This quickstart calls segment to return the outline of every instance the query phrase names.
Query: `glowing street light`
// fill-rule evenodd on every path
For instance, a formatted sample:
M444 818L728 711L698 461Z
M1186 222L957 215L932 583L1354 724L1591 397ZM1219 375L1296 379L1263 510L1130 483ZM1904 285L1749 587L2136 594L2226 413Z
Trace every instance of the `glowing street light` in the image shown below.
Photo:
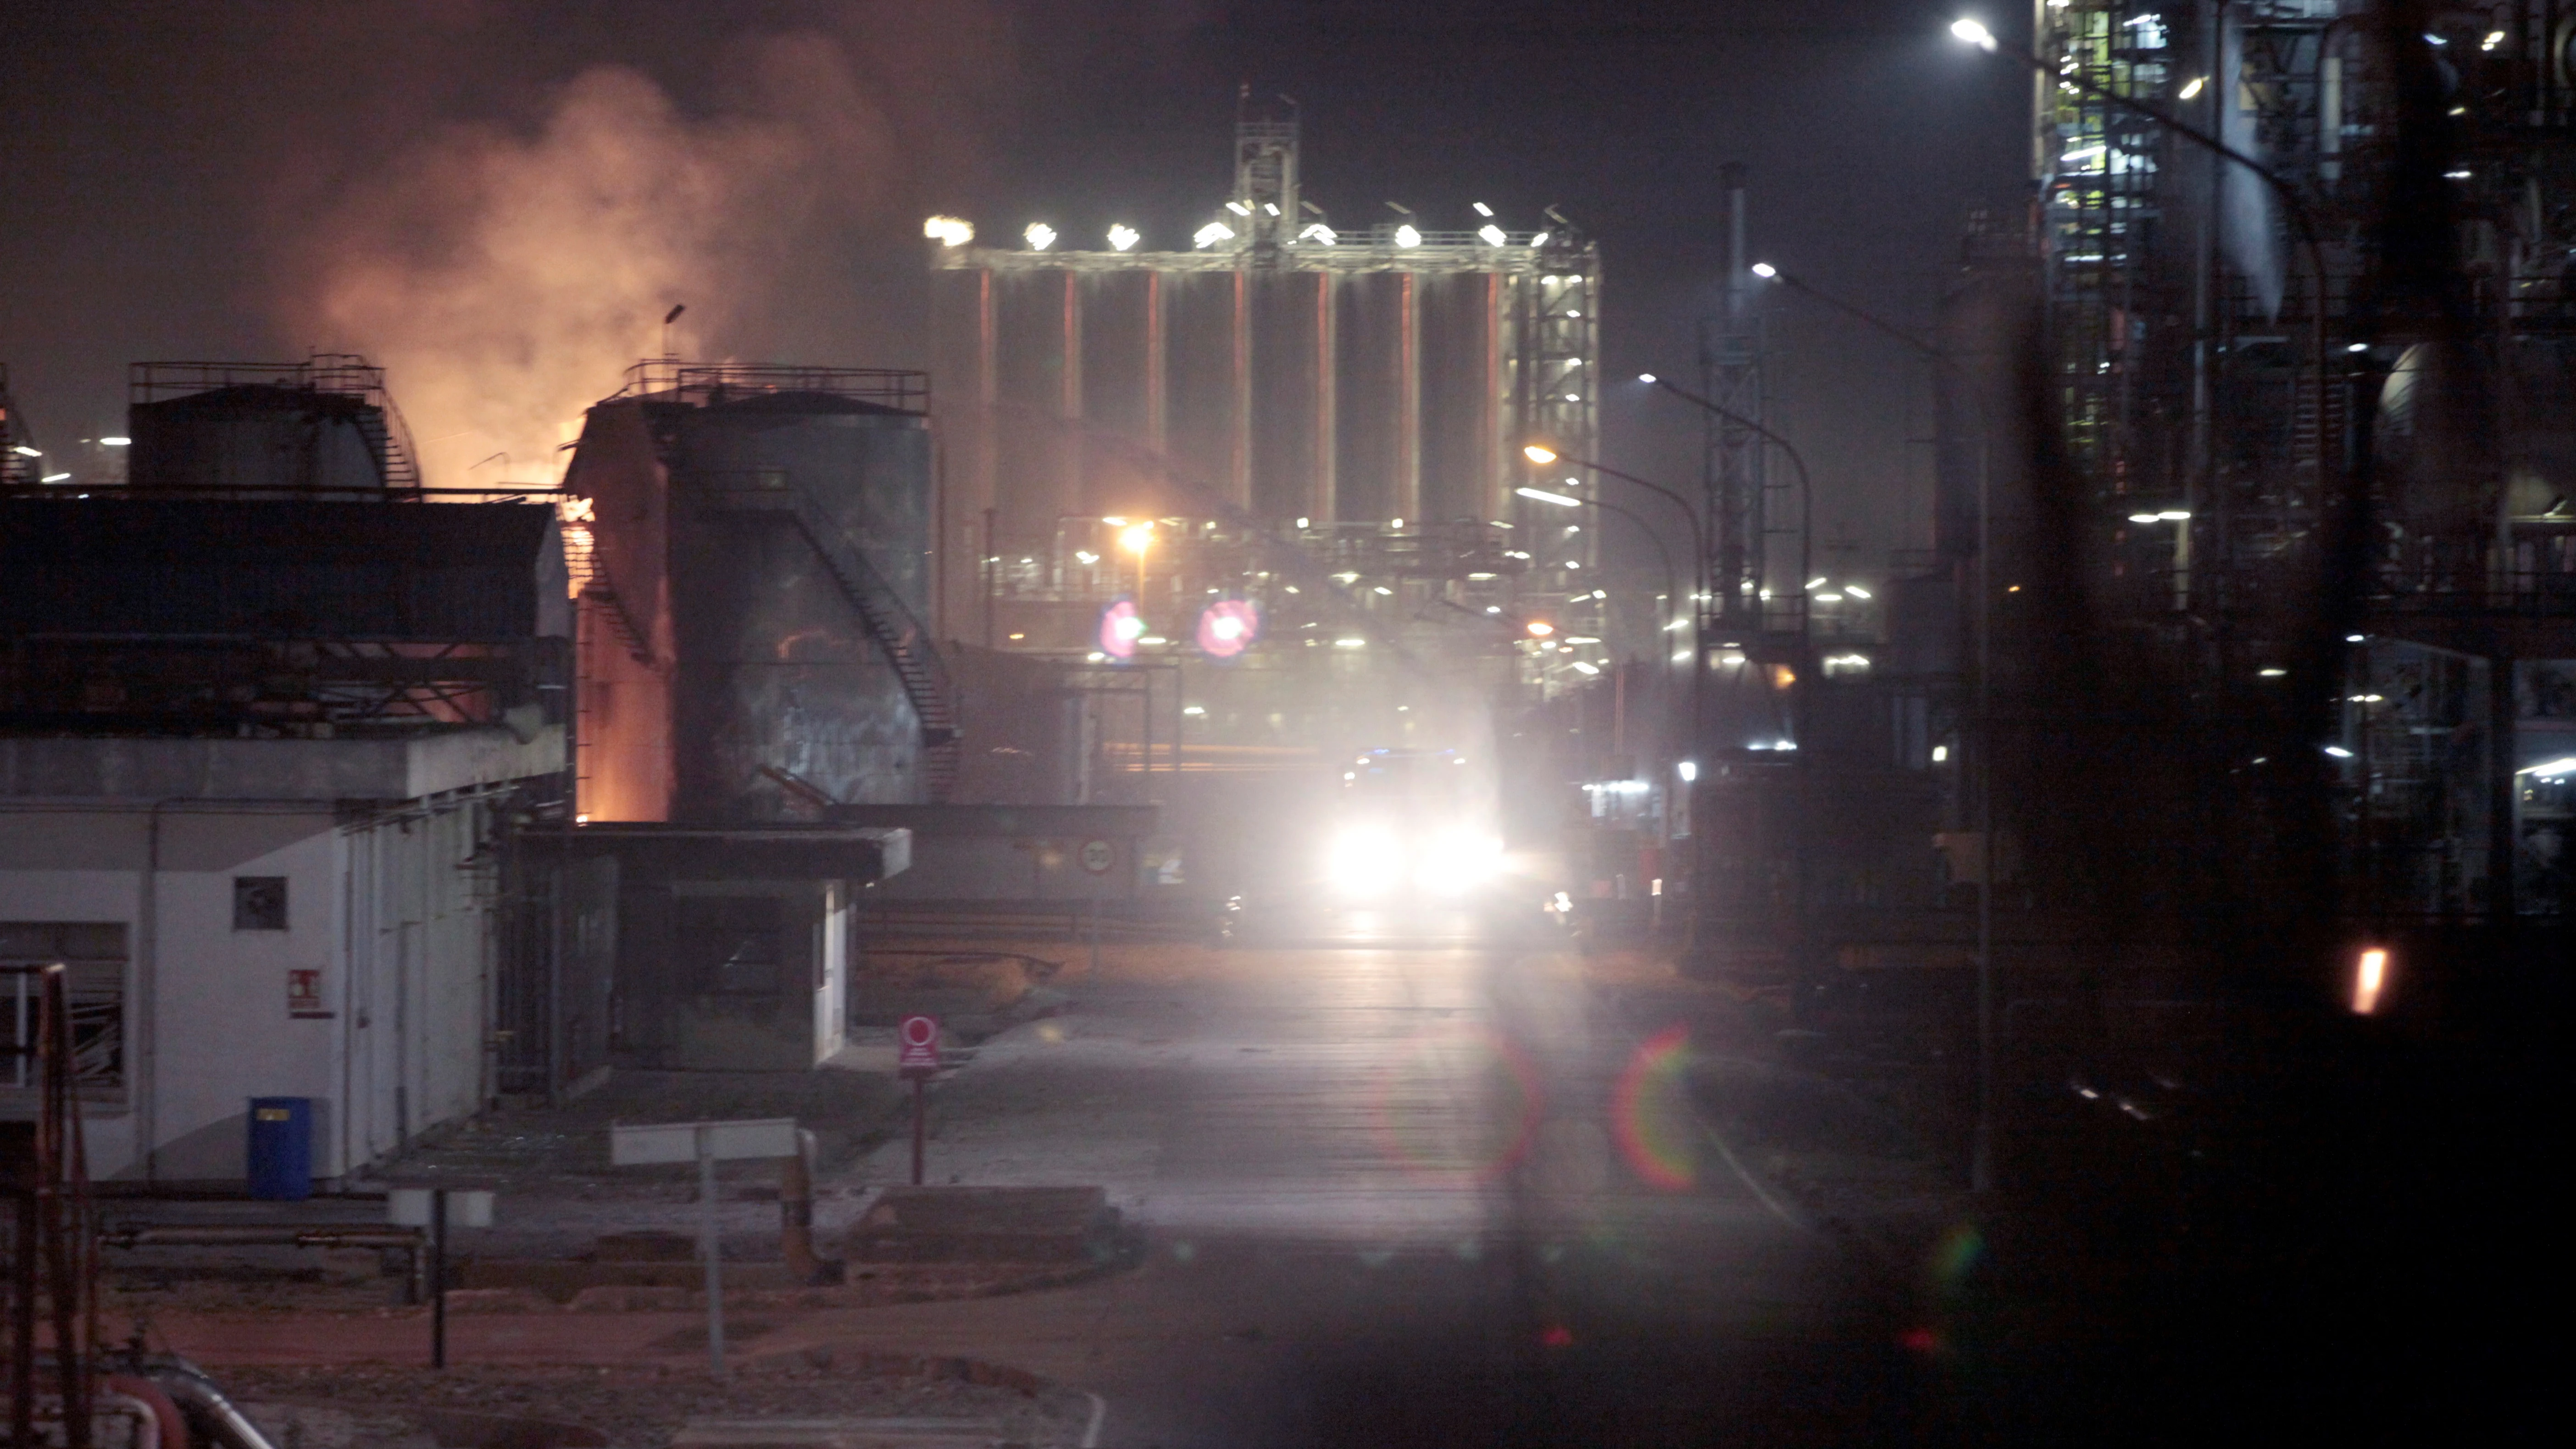
M1211 221L1199 229L1193 236L1194 246L1198 249L1209 249L1221 242L1234 239L1236 233L1223 222Z
M1124 224L1114 224L1108 229L1107 238L1113 250L1119 252L1130 251L1140 239L1140 233L1135 229Z
M1771 280L1776 278L1778 274L1777 267L1767 262L1757 262L1748 269L1756 276L1765 280Z
M2177 98L2186 101L2195 99L2205 87L2207 80L2206 76L2195 76L2178 91Z
M1149 521L1127 525L1119 535L1121 545L1140 556L1144 555L1150 547L1153 537L1153 524Z
M1393 235L1395 245L1400 248L1414 248L1422 245L1422 234L1409 223L1398 225Z
M1514 489L1518 496L1567 508L1580 508L1581 500L1525 486Z
M1963 17L1953 22L1950 30L1955 38L1989 52L1997 51L1999 41L1985 25L1972 18Z
M935 215L925 220L923 231L925 237L938 241L944 246L953 248L971 243L976 232L971 222L951 216Z
M1555 450L1541 443L1534 442L1524 446L1523 453L1532 463L1542 466L1552 465L1560 456Z
M1526 631L1532 638L1547 638L1555 633L1554 625L1544 620L1531 620L1526 625Z
M2374 1015L2387 983L2390 954L2385 948L2372 947L2361 951L2356 962L2351 1007L2353 1013L2359 1015Z
M1024 231L1024 239L1032 251L1046 251L1057 238L1057 233L1052 227L1041 221L1030 224Z
M1507 238L1505 233L1497 226L1490 223L1478 229L1477 236L1489 245L1497 247L1505 245Z

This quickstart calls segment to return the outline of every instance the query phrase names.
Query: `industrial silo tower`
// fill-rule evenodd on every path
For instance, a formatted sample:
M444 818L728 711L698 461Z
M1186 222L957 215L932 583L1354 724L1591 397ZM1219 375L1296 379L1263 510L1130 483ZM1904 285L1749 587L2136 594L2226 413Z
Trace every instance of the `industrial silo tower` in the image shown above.
M1044 223L1030 225L1014 246L977 245L969 222L934 220L946 490L941 553L983 564L944 570L944 630L970 638L994 599L1043 592L1072 606L1088 539L1074 523L1134 512L1181 513L1294 535L1313 552L1347 558L1358 534L1374 549L1401 538L1410 557L1457 559L1457 579L1476 577L1479 612L1496 594L1495 558L1508 558L1507 603L1598 608L1589 532L1567 539L1568 514L1515 494L1535 479L1520 446L1542 436L1571 457L1595 455L1599 263L1594 245L1551 212L1539 229L1509 232L1479 203L1475 231L1426 231L1399 208L1371 228L1336 227L1302 193L1294 114L1237 120L1232 191L1181 249L1145 250L1133 228L1112 227L1099 250L1074 247Z

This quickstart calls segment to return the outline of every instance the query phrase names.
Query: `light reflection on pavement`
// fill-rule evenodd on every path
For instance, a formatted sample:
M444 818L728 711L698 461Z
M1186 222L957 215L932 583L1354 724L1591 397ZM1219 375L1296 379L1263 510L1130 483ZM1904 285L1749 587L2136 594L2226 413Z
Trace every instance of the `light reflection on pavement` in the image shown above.
M1883 1329L1842 1252L1771 1211L1708 1150L1678 1097L1638 1105L1683 1155L1680 1175L1651 1187L1615 1147L1614 1086L1656 1024L1629 1024L1587 988L1561 937L1533 937L1528 946L1421 948L1415 921L1404 946L1249 948L1216 953L1181 975L1075 981L1071 1011L997 1037L934 1093L931 1182L1100 1185L1147 1238L1140 1270L1021 1303L919 1305L876 1319L1102 1392L1113 1404L1108 1443L1445 1442L1696 1442L1722 1406L1736 1429L1774 1424L1760 1442L1847 1438L1853 1410L1817 1414L1811 1389L1857 1373L1864 1382L1833 1397L1870 1420L1881 1392ZM897 1141L860 1166L861 1181L899 1181L910 1145ZM1799 1369L1801 1413L1771 1401L1781 1354ZM1382 929L1354 911L1317 934Z

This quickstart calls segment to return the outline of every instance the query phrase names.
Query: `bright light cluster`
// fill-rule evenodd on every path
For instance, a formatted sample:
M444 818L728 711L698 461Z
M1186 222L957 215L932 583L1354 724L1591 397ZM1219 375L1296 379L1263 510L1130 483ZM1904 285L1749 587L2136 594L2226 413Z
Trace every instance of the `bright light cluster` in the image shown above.
M1440 831L1418 842L1410 842L1389 825L1357 823L1334 836L1325 864L1327 879L1337 892L1353 898L1376 898L1407 887L1447 899L1466 895L1493 880L1501 870L1502 842L1459 827Z
M924 224L924 235L949 247L963 246L974 240L975 230L971 223L959 218L941 215L928 218Z

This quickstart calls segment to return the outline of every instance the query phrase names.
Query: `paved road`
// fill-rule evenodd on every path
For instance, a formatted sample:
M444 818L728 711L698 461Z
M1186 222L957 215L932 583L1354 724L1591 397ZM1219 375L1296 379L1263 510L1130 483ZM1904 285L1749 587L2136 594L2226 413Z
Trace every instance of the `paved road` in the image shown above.
M1076 1290L1015 1300L917 1305L796 1331L1012 1362L1099 1392L1110 1406L1102 1442L1115 1445L1792 1444L1907 1438L1901 1327L1845 1252L1782 1213L1730 1167L1684 1103L1668 1036L1590 991L1549 939L1513 946L1459 945L1455 923L1338 920L1322 935L1405 944L1235 950L1209 971L1078 983L1074 1010L995 1039L935 1094L932 1181L1101 1184L1148 1236L1142 1269ZM899 1142L861 1170L877 1182L901 1172Z

